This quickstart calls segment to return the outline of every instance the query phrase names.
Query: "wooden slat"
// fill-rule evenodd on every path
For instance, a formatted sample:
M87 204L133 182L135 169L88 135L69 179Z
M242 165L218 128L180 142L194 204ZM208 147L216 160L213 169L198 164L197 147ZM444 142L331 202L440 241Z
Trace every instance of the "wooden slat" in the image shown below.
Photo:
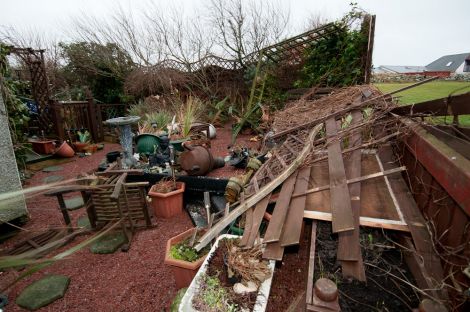
M433 242L427 229L424 225L425 221L411 194L402 177L394 177L389 178L390 186L394 194L403 216L404 220L408 225L418 255L423 259L424 267L431 278L429 288L436 290L431 290L432 294L442 299L447 297L445 290L438 290L440 284L443 280L444 275L439 256L435 252L433 246ZM378 153L385 169L392 167L395 163L392 148L388 145L382 147Z
M349 190L346 181L346 177L341 150L340 143L336 138L337 130L336 120L333 116L325 121L326 132L328 137L327 143L330 184L331 209L333 217L332 224L332 229L333 233L354 230L354 222L351 205Z
M360 281L365 281L366 279L365 271L361 254L359 221L360 215L361 201L360 197L361 193L361 183L357 182L349 185L349 191L351 198L351 205L354 221L354 230L340 233L338 246L337 259L341 260L342 270L343 276L351 276ZM350 180L361 176L362 158L362 150L356 150L351 154L351 158L348 163L347 172L347 176ZM356 132L349 138L353 145L362 145L362 132ZM352 125L362 122L362 111L357 110L352 112Z
M314 275L315 254L316 240L317 223L316 221L312 221L311 237L310 244L309 262L308 269L307 289L306 294L306 303L308 304L312 304L313 295Z
M303 212L305 208L306 200L306 196L295 198L291 198L289 212L286 218L280 242L282 247L298 244L300 240L301 231L303 218ZM298 174L294 189L294 193L300 193L305 192L308 186L310 175L311 167L307 167L300 170Z
M401 231L406 232L410 232L408 226L405 222L397 220L381 219L368 217L364 217L360 216L360 225L375 228L381 228L391 230ZM304 218L323 221L332 221L332 214L328 212L313 211L305 210L304 213ZM415 225L425 227L425 225L421 223L421 224L418 223Z
M251 229L249 238L246 244L247 247L251 247L253 246L255 241L258 234L259 228L261 224L264 214L268 205L270 201L271 194L269 194L256 205L253 211L252 225L252 229Z
M283 229L284 224L289 208L290 201L294 188L298 171L296 171L286 180L282 186L279 197L279 200L277 201L273 212L271 221L270 221L264 237L264 242L268 243L271 242L276 242L280 239Z
M240 246L246 246L247 243L249 239L253 225L253 214L254 208L251 208L247 210L245 214L245 225L243 235L240 241Z
M266 259L281 261L283 257L284 251L284 247L281 246L279 242L270 242L272 243L267 243L266 247L263 253L263 258Z

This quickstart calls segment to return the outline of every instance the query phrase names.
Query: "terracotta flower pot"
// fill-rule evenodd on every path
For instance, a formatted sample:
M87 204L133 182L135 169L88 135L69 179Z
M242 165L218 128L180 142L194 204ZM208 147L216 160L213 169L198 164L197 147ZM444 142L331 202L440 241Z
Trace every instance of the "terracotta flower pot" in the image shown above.
M32 140L28 141L32 144L32 150L39 154L53 154L55 150L54 140L45 140L41 141L37 140Z
M55 154L61 157L69 158L74 156L75 153L73 149L64 141L56 151Z
M96 144L92 144L90 145L89 145L84 148L85 152L92 153L92 154L97 152L98 146Z
M177 215L181 214L183 210L183 194L185 190L185 182L176 182L177 189L174 191L166 193L160 193L155 190L155 185L151 187L150 192L149 190L148 195L151 199L151 205L154 210L155 216L163 218L170 218Z
M178 235L171 238L167 241L164 264L171 266L172 270L175 280L177 288L180 289L186 287L190 285L199 268L204 261L207 255L205 255L193 262L190 262L182 260L173 259L170 253L171 247L179 243L192 236L196 230L196 228L192 228Z
M89 144L88 143L78 142L74 142L73 145L77 153L78 152L85 152L85 150Z

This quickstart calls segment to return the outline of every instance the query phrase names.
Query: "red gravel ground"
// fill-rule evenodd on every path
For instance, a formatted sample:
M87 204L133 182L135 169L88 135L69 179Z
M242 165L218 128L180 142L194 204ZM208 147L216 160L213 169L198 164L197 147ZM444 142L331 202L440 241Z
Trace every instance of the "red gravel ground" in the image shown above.
M17 296L27 285L47 274L61 274L71 277L71 282L65 296L39 311L159 311L166 310L177 291L170 268L163 264L165 246L168 239L192 227L189 216L184 212L182 215L171 219L156 221L156 228L138 231L134 237L129 251L125 253L119 251L110 255L97 255L90 253L88 247L81 250L64 260L56 263L19 282L8 291L9 303L5 311L25 311L14 303ZM23 227L30 232L21 232L0 247L4 250L34 232L44 230L50 227L65 226L55 197L38 196L26 200L31 220ZM65 180L73 178L80 174L95 170L108 152L121 149L118 144L105 144L104 149L88 157L80 158L75 156L75 161L59 165L64 170L48 173L39 171L27 182L25 187L41 185L44 178L50 175L61 175ZM217 138L211 141L214 156L226 157L229 153L229 148L231 131L229 126L217 129ZM229 177L243 173L243 170L235 170L230 166L215 170L210 176ZM250 142L249 139L255 135L242 135L237 140L237 144L256 148L260 142ZM83 208L69 212L74 224L79 217L86 214ZM0 284L4 284L18 274L0 273ZM90 235L78 237L70 244L58 251L64 250L86 239Z

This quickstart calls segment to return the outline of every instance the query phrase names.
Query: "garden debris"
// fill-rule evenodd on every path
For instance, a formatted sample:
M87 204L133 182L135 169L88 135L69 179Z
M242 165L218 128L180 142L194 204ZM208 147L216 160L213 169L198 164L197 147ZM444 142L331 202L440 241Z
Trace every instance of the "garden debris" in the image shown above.
M242 283L249 287L248 283L251 282L258 286L271 275L271 270L269 269L267 261L261 260L262 253L261 244L249 249L243 249L231 240L226 240L226 249L227 267L237 276L241 278Z

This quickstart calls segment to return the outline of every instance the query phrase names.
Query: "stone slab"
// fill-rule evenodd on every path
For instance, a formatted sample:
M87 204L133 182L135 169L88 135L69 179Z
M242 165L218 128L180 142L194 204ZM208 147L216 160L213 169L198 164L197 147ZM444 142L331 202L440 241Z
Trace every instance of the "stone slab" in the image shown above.
M64 296L70 282L70 278L66 276L60 275L49 275L31 284L25 288L17 298L16 302L19 306L29 310L36 310L47 305Z
M80 208L84 206L83 196L77 196L68 199L64 199L65 205L68 211L69 210L75 210Z
M59 166L50 166L49 167L45 167L45 168L41 170L44 172L54 172L63 170L63 167Z
M90 252L97 254L109 254L113 253L122 245L127 242L127 238L121 230L120 232L116 232L105 235L95 242L90 246Z
M50 175L52 176L48 176L43 179L43 183L47 183L45 184L52 183L61 181L65 178L63 176L55 175Z

